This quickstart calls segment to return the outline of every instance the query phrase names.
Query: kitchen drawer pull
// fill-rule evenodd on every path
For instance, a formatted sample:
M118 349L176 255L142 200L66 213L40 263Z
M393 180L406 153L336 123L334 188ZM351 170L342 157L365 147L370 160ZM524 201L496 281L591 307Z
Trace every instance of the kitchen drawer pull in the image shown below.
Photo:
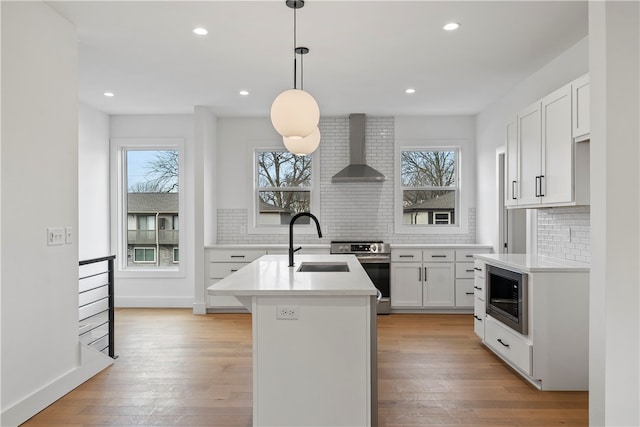
M474 315L474 318L479 321L483 321L484 320L476 315Z
M474 267L474 270L477 271L482 271L482 268Z
M432 258L445 258L448 256L446 255L431 255Z
M501 340L503 339L498 338L497 341L505 347L508 347L506 348L510 347L509 344L506 343Z
M245 258L245 255L231 255L230 258Z
M476 270L474 269L466 269L465 272L473 272Z
M474 292L466 292L466 295L474 295Z
M415 256L413 255L399 255L399 258L412 258Z
M475 286L474 285L474 289L482 291L483 289L481 287Z
M230 272L236 272L239 270L235 269L231 269Z
M467 254L466 256L465 254L466 258L472 258L475 256L471 254Z

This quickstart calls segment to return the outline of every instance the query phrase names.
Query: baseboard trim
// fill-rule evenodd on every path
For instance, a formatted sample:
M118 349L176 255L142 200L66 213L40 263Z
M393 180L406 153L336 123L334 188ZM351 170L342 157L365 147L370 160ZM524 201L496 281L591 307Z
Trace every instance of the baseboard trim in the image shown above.
M0 415L0 425L4 427L17 426L23 423L89 379L114 363L114 360L104 354L93 349L85 345L79 343L80 347L80 357L81 365L26 397L26 398L3 411Z
M116 296L115 301L115 306L123 308L193 308L194 305L194 301L192 297L138 297Z

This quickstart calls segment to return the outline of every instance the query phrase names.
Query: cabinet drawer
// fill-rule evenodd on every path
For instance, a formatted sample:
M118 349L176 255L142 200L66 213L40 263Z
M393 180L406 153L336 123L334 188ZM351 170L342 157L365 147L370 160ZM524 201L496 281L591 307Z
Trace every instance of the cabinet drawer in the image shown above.
M478 276L483 278L487 277L485 275L486 265L484 261L479 260L475 260L474 263L474 269L476 276Z
M210 278L221 279L247 265L249 263L243 263L239 262L235 263L231 263L211 262L210 265Z
M485 319L485 343L497 353L504 357L528 375L532 375L532 345L515 333L509 330L491 317L487 316Z
M214 262L243 262L247 263L253 261L261 256L266 255L266 250L258 249L225 249L223 250L214 250L210 251L210 256L209 261Z
M475 249L457 249L455 252L455 260L458 262L473 262L474 258L473 254L490 253L492 249L484 248L477 248Z
M485 293L486 283L486 278L475 276L473 286L475 297L485 301L486 291Z
M470 279L474 278L474 272L475 274L474 266L473 262L456 262L456 278L463 279Z
M450 262L454 261L455 257L455 250L431 249L423 250L423 260L429 262Z
M418 249L393 249L391 252L391 262L411 262L422 261L422 250Z
M456 307L470 307L474 306L474 302L475 296L473 287L474 279L456 279L455 284L456 289L455 302Z
M485 319L486 312L485 301L475 298L474 301L474 331L478 337L480 337L483 341L485 338L485 325L484 327Z

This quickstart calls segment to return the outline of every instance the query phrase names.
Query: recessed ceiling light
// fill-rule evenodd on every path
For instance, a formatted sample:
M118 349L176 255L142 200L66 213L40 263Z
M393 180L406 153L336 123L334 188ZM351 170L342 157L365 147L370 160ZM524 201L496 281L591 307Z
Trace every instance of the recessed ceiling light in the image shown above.
M405 90L405 93L410 94L412 94L416 92L416 90L412 88L409 88Z
M450 23L446 23L448 24L444 25L443 29L447 31L452 31L458 29L460 26L460 24L456 22L452 22Z
M238 93L243 96L248 96L249 94L249 92L245 90L242 90Z
M107 97L113 97L116 95L112 92L104 92L104 96Z
M208 34L208 30L204 28L200 27L193 29L193 33L197 35L203 36Z

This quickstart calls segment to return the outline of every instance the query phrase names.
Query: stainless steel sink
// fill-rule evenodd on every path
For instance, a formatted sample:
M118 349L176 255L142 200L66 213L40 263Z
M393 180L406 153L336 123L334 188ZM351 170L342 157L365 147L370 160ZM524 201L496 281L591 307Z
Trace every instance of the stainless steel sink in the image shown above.
M347 262L338 262L336 263L332 262L303 262L297 270L299 272L349 272L349 268Z

